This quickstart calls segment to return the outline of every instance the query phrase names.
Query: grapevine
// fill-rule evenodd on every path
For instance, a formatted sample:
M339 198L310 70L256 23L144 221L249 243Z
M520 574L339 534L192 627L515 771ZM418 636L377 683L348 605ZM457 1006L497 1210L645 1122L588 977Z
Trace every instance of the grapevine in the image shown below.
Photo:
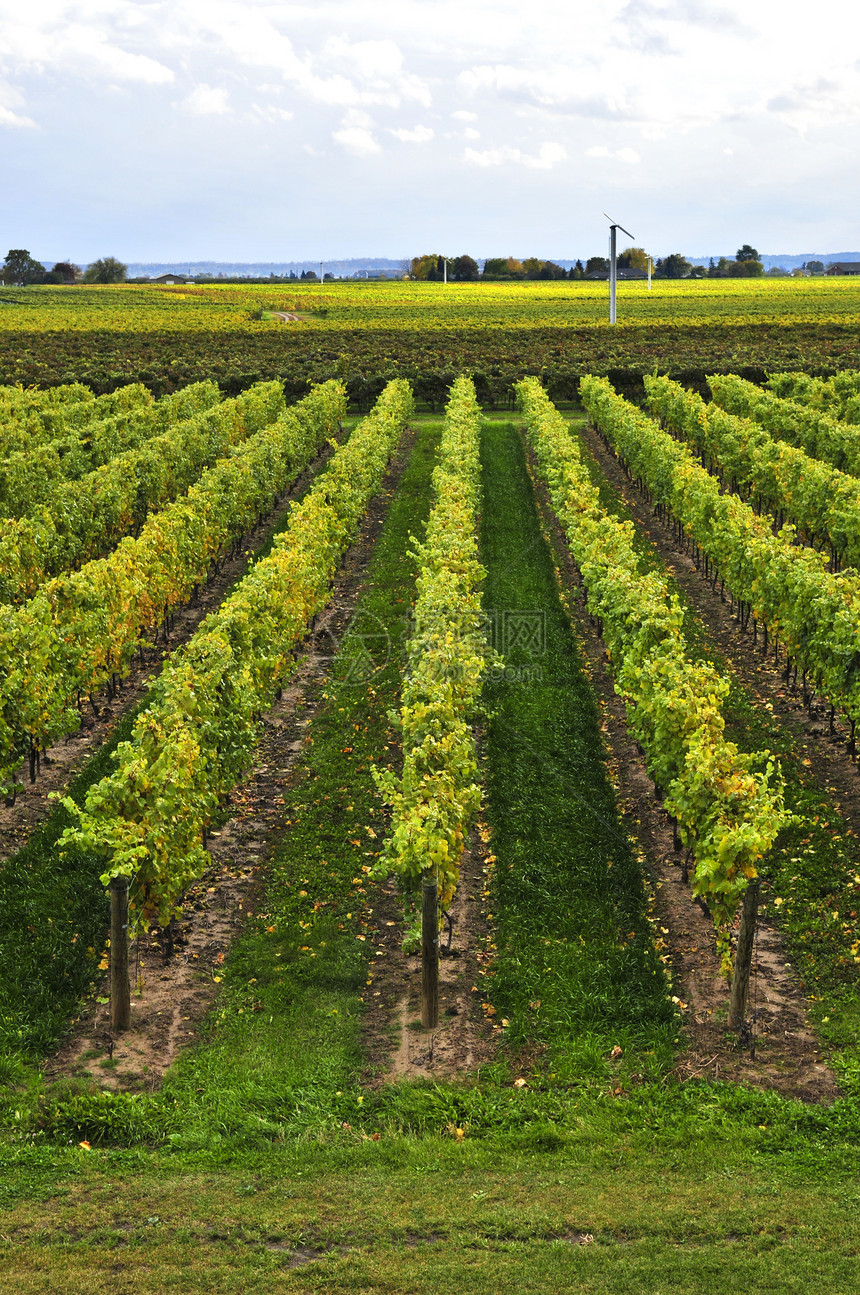
M711 665L689 659L682 631L682 610L660 574L640 574L631 523L619 522L604 512L565 422L534 378L518 385L518 397L534 450L587 591L589 608L599 618L615 676L616 688L624 700L632 730L643 749L654 781L665 793L666 810L677 819L680 837L696 859L694 892L707 900L717 928L725 960L728 956L727 928L762 858L789 817L784 808L781 775L766 751L758 756L766 762L764 773L753 773L755 761L725 739L721 707L729 686ZM583 382L585 405L592 407L589 381Z
M207 470L185 496L149 518L137 538L126 537L109 556L45 583L34 597L20 607L0 606L0 780L6 782L29 754L33 777L34 753L80 726L80 700L92 696L116 674L126 674L141 636L156 630L174 608L189 598L217 560L264 514L325 442L345 409L342 388L333 382L315 390L303 403L284 414L282 393L273 383L244 395L246 417L263 422L262 430L234 450L233 455Z
M645 486L660 511L665 511L694 546L714 584L719 578L737 601L740 620L763 627L785 647L788 672L797 665L820 692L847 713L853 729L860 716L860 575L852 569L836 574L825 571L826 556L796 543L794 527L788 525L774 536L770 523L735 496L722 493L718 482L696 461L688 448L676 441L626 401L616 395L606 380L592 378L582 381L583 400L589 414L631 472Z
M132 877L136 924L168 921L189 883L209 864L202 839L220 800L248 768L258 733L259 719L293 670L294 653L314 615L326 604L333 576L396 447L412 407L409 385L397 380L389 385L373 412L334 455L328 469L293 512L287 530L279 536L270 555L258 563L219 608L205 620L187 645L174 655L158 680L152 704L137 718L131 740L117 746L115 772L90 789L82 811L68 798L63 802L77 820L63 838L92 850L105 861L104 884L121 875ZM332 385L322 393L332 414L343 410L343 390Z
M478 560L476 532L480 487L479 431L480 412L471 378L459 377L451 388L438 464L433 477L435 502L428 519L425 538L412 549L419 565L413 630L406 649L408 658L397 722L403 734L403 771L398 777L389 769L374 769L374 780L393 809L392 826L378 867L382 873L393 870L413 882L431 869L438 880L440 907L448 906L457 886L463 842L480 804L474 741L468 719L480 693L486 654L479 587L485 573Z

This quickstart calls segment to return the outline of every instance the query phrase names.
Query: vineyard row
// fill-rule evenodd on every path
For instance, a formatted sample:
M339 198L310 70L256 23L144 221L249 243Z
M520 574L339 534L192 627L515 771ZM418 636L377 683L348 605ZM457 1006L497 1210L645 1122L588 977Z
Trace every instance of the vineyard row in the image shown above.
M126 674L142 636L157 629L175 607L189 598L208 574L211 566L265 514L335 430L344 410L343 389L333 382L315 390L305 401L262 429L227 459L207 470L185 496L149 518L138 537L124 539L108 558L92 561L78 572L50 580L22 607L0 606L0 780L7 785L28 754L33 778L37 752L79 727L81 699L91 697L116 674ZM264 410L271 392L258 395Z
M145 385L139 382L129 383L109 393L98 396L87 386L77 382L43 390L10 386L0 387L0 455L5 456L48 442L85 435L87 427L137 411L145 411L152 403L152 397Z
M399 718L403 748L403 771L399 777L389 769L376 769L374 776L385 799L393 808L392 825L378 869L383 873L394 870L413 884L429 871L439 886L439 901L444 909L450 903L457 885L464 839L479 809L481 795L470 714L479 699L486 656L480 587L485 571L478 560L477 527L481 486L480 457L480 410L471 378L459 377L452 386L441 442L439 463L433 474L434 501L423 542L414 544L419 569L413 628L407 646L408 661L402 688Z
M728 956L727 930L759 861L773 843L785 818L780 773L769 760L763 773L754 772L756 761L725 739L721 708L730 687L711 664L690 659L682 629L683 611L660 573L640 573L632 523L621 522L605 512L564 419L559 415L535 379L520 383L518 393L530 440L584 584L591 613L596 616L611 660L617 689L625 703L631 729L642 747L654 782L665 794L665 808L676 819L681 840L696 860L694 893L706 899L716 924L724 956ZM593 390L584 391L585 403L595 406Z
M719 580L739 604L739 618L744 626L750 621L764 628L764 651L768 651L768 634L784 646L789 671L793 662L824 696L848 715L852 731L860 714L860 579L856 572L827 573L825 556L793 542L791 534L774 535L769 519L761 517L734 495L722 493L718 482L697 462L690 450L615 393L605 380L593 378L582 381L583 401L591 419L634 478L644 486L659 510L674 519L680 535L689 538L714 586Z
M764 427L775 437L803 450L812 457L819 459L852 476L860 476L860 428L837 420L828 412L777 396L735 375L715 375L708 379L714 402L729 413L754 420Z
M7 520L0 538L0 601L16 602L33 595L46 579L108 554L125 536L140 531L148 515L164 507L194 483L204 470L282 414L285 407L281 387L278 383L258 384L240 397L215 404L219 389L208 383L186 388L173 399L181 420L137 449L130 449L78 480L60 483L32 516ZM199 399L200 412L192 412Z
M648 407L672 433L682 437L701 454L703 465L719 476L722 483L773 514L778 527L788 522L797 528L804 543L829 546L834 569L844 565L860 566L860 480L839 470L774 437L755 421L730 414L666 378L645 377Z
M270 707L293 668L295 650L328 598L330 583L399 442L413 404L408 383L394 382L388 387L372 413L334 454L327 470L294 509L287 529L278 537L270 555L256 564L221 607L204 621L190 641L171 658L155 686L153 702L136 720L131 740L118 746L116 771L89 790L83 812L68 797L64 803L76 820L63 839L92 851L105 862L104 885L117 875L133 878L134 924L168 920L189 883L209 865L203 839L221 800L248 767L258 735L260 715ZM333 415L343 409L343 388L325 387L317 396Z

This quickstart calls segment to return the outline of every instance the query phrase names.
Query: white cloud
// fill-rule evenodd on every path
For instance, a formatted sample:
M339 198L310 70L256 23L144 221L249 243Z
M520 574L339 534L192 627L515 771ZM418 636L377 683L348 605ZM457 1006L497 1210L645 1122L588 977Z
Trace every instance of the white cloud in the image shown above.
M539 67L519 67L507 64L473 66L459 74L458 85L472 95L493 95L520 103L530 103L541 107L557 109L565 113L591 118L629 120L638 115L624 90L606 92L607 78L595 79L591 74L572 77L570 66L549 63Z
M256 103L252 105L252 114L256 120L269 123L288 122L294 120L295 114L291 111L280 108L274 105L268 104L262 105Z
M197 86L183 101L183 106L194 115L202 116L211 115L220 115L231 112L228 93L222 88L213 87L204 83Z
M85 77L97 74L121 81L134 81L157 85L174 81L174 71L152 53L129 51L109 28L111 13L81 13L80 7L57 0L55 4L29 4L23 16L18 9L13 17L0 15L0 46L10 66L14 66L18 72L25 70L40 72L51 69L65 76Z
M0 125L21 128L35 127L36 123L31 118L17 114L10 109L0 105Z
M33 119L14 110L23 104L23 96L12 87L0 82L0 125L15 128L34 128L36 124Z
M860 183L851 151L860 113L859 17L834 0L819 0L813 22L787 17L783 0L615 0L575 7L554 0L400 0L158 0L0 0L0 113L10 212L32 230L34 216L64 236L75 216L90 240L98 211L105 243L142 228L148 241L184 237L195 252L201 238L259 239L259 229L225 214L239 204L236 176L269 195L279 239L285 193L298 184L315 200L295 204L295 239L315 244L329 228L330 245L401 246L404 228L431 241L445 232L476 253L534 223L547 256L588 253L592 216L622 191L631 218L701 248L751 243L786 248L854 247ZM126 167L103 203L98 143L108 130L123 138ZM354 176L356 200L347 218L337 196L338 169L329 160L352 156L379 160ZM403 147L420 146L423 188L420 203L402 188ZM510 200L487 212L487 181L498 178L500 189L516 175ZM550 170L558 204L528 205ZM146 161L157 156L159 199L154 208ZM455 199L451 198L451 148L461 156ZM75 157L75 182L60 186L68 158ZM73 260L104 250L68 245Z
M367 113L352 109L343 118L341 129L332 133L332 139L348 151L359 157L365 157L380 153L382 149L372 132L373 122Z
M585 150L585 156L592 158L605 159L613 159L628 164L637 164L641 162L641 156L637 151L629 147L625 147L615 150L602 146L594 146Z
M847 124L856 118L860 109L860 78L855 67L853 76L849 71L840 79L821 77L812 82L806 81L782 89L768 98L764 105L765 112L775 115L800 133L830 125Z
M561 145L549 142L540 145L537 155L529 155L516 148L509 146L488 149L481 152L468 148L464 151L464 159L471 164L486 168L513 164L532 169L548 170L568 157L566 149Z
M419 125L412 130L388 128L388 133L394 136L403 142L410 143L424 143L428 142L434 138L434 132L432 128Z
M171 83L174 79L174 72L162 62L147 55L132 53L111 42L105 33L96 32L82 24L74 24L65 29L58 41L58 49L64 59L71 59L80 71L97 70L113 79L136 81L155 85Z

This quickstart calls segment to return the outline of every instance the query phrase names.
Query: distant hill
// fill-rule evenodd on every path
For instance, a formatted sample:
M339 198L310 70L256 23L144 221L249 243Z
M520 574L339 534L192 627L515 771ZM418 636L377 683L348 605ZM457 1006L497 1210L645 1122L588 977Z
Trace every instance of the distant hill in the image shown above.
M169 262L128 262L128 273L131 278L155 278L167 273L181 274L191 278L210 277L215 279L245 277L262 280L272 277L300 276L306 271L320 272L320 261L305 260L280 262L227 262L196 260L178 260ZM323 272L342 278L371 276L378 277L399 278L409 270L409 258L363 257L323 261ZM860 251L789 254L760 254L766 270L778 265L789 271L816 259L824 263L839 261L860 261ZM733 260L734 251L704 256L686 256L691 264L707 266L712 258L716 264L722 254ZM577 257L545 257L568 270L576 263ZM42 264L49 267L62 258L40 258ZM484 257L476 257L479 266L483 266ZM588 257L582 256L583 265Z
M154 278L166 273L177 273L194 278L206 276L230 278L243 277L266 279L272 276L285 277L294 274L298 277L305 271L312 271L319 277L321 260L308 260L281 262L239 263L187 260L155 263L128 263L128 275L133 278L146 276ZM370 275L400 278L408 269L408 260L381 257L323 261L323 272L332 274L339 278Z

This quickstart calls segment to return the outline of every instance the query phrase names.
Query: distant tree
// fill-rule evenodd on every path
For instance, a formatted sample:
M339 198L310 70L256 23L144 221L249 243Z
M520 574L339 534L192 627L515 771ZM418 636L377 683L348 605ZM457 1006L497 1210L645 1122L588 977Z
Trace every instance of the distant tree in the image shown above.
M766 271L767 277L789 277L789 273L783 266L773 266Z
M453 267L453 275L454 279L460 282L470 282L477 281L479 277L479 268L477 263L471 256L465 255L461 255L454 260Z
M82 274L81 268L74 263L66 262L58 262L53 267L51 273L58 275L61 282L68 283L72 283L81 278Z
M693 265L691 269L689 277L692 279L704 279L706 276L706 267L699 265Z
M762 277L764 274L764 268L762 262L756 259L746 259L729 262L728 269L728 273L729 277Z
M113 284L124 282L127 277L127 266L114 257L104 257L89 264L84 274L84 282L99 284Z
M523 263L512 257L499 257L497 258L489 258L485 261L483 274L485 278L524 278L526 273Z
M551 261L531 257L522 262L525 273L525 277L529 279L548 280L560 279L566 277L566 272L562 267Z
M26 249L11 249L6 255L0 275L5 283L10 284L24 285L40 281L46 273L44 266L33 258Z
M429 254L413 258L410 264L410 271L413 278L424 280L436 280L442 278L441 265L441 258L439 254Z
M812 276L824 275L825 271L824 263L819 260L811 260L806 263L805 267Z
M609 259L599 256L588 258L585 268L585 273L587 276L596 275L604 275L609 273L610 266Z
M648 269L649 257L645 250L639 247L630 247L621 252L617 257L617 267L620 269L638 269L647 272Z
M682 279L690 276L692 269L691 265L681 253L674 253L662 259L658 259L655 265L655 271L659 277L671 279Z
M568 273L568 278L572 280L580 280L584 278L585 272L582 262L578 259L575 264Z
M306 281L318 281L318 277L315 271L311 270L306 270L301 273L300 279Z
M499 257L501 258L487 258L484 264L483 273L484 277L498 277L505 274L507 265L507 258Z
M759 260L759 254L757 250L748 244L744 244L736 253L736 260L739 262L750 262Z

